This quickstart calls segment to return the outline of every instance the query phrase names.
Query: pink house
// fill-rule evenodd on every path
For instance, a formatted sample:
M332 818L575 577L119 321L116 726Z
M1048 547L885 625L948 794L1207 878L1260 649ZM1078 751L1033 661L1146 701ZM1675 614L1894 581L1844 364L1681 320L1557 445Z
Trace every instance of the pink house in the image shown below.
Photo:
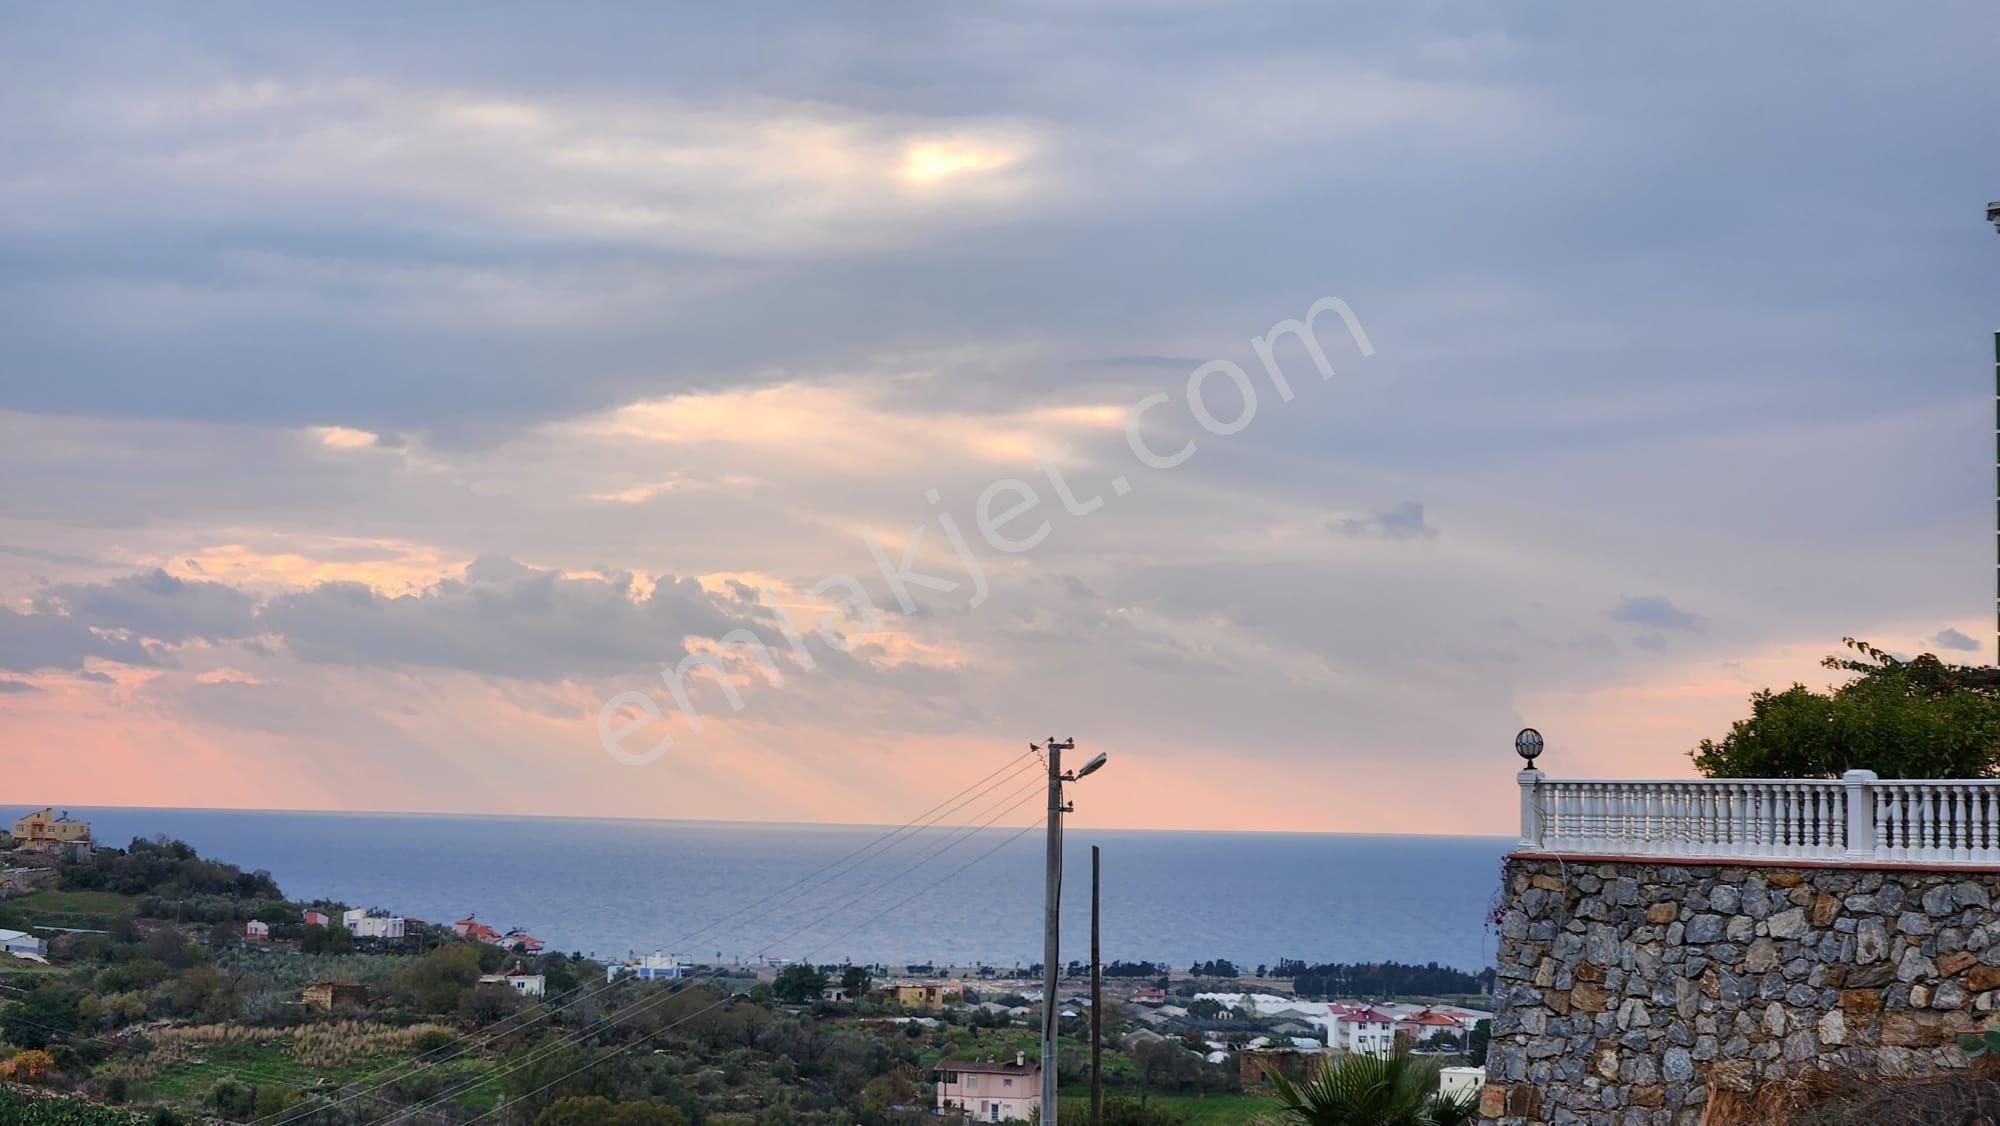
M980 1122L1026 1121L1036 1116L1040 1106L1041 1067L1039 1063L1028 1061L1018 1052L1012 1061L1004 1061L946 1058L937 1063L936 1103L939 1114L958 1114Z
M302 920L305 925L318 925L323 927L330 926L331 922L330 917L324 913L314 910L305 910L302 916Z

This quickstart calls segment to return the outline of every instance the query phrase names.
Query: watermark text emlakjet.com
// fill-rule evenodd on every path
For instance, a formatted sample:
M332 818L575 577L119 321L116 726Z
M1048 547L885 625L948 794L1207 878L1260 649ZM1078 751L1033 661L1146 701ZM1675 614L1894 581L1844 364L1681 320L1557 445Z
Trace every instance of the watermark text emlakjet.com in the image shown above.
M888 595L905 614L917 613L916 591L966 598L968 607L981 607L990 593L989 579L969 536L949 511L939 511L934 520L959 565L957 575L929 573L917 568L928 522L911 531L898 558L871 530L862 535ZM714 638L714 644L661 668L661 680L688 733L701 733L704 725L688 686L696 669L705 669L733 713L742 711L746 704L721 655L731 649L755 662L770 686L783 687L784 674L770 644L754 630L739 627ZM1031 552L1054 532L1042 512L1045 498L1029 480L1010 476L994 480L978 493L972 526L985 546L1007 556ZM1315 333L1322 315L1336 316L1363 358L1375 353L1371 341L1346 301L1326 296L1311 304L1303 319L1283 319L1249 342L1263 370L1261 384L1285 403L1297 395L1275 354L1281 339L1293 338L1325 382L1336 371ZM1203 432L1219 438L1241 434L1257 418L1261 383L1233 361L1214 359L1191 370L1180 403ZM618 762L634 766L652 763L673 748L674 737L657 731L666 711L652 693L630 690L605 698L598 714L598 734L604 750ZM846 653L851 645L841 627L850 623L866 635L882 627L881 613L867 586L849 574L832 574L809 587L809 594L830 604L809 627L833 651ZM1173 406L1175 396L1159 391L1133 401L1126 413L1123 432L1133 460L1151 474L1185 465L1201 448L1193 437L1170 449L1156 448L1148 439L1147 416ZM1082 518L1106 508L1102 493L1083 499L1049 452L1037 445L1034 457L1052 495L1068 516ZM818 668L807 638L770 589L758 587L758 604L771 614L772 627L800 670ZM1108 480L1111 495L1122 498L1135 487L1130 475L1121 473ZM922 494L934 508L943 502L935 487ZM1209 404L1211 395L1230 406L1219 412ZM1227 383L1234 393L1226 396L1210 389Z

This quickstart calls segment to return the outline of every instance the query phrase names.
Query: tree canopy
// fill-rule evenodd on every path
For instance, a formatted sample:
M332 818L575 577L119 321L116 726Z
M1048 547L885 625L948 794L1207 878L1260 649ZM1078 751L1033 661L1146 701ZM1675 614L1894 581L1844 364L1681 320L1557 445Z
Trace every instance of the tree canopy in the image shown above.
M1906 660L1849 637L1843 642L1855 656L1828 656L1823 667L1856 674L1849 682L1818 693L1798 683L1783 691L1763 690L1751 695L1751 716L1736 722L1720 741L1704 739L1690 757L1705 776L1727 778L1835 778L1848 769L1868 769L1886 778L2000 777L2000 669L1950 664L1929 653Z

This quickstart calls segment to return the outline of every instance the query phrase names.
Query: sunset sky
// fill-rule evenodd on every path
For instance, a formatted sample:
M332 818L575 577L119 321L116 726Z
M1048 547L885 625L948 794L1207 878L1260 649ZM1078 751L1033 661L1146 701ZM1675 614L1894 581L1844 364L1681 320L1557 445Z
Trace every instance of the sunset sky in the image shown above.
M900 822L1048 734L1114 757L1078 800L1091 825L1498 834L1516 824L1512 732L1539 726L1558 776L1676 776L1762 685L1829 681L1816 662L1850 633L1898 652L1993 660L1993 343L2000 242L1980 214L2000 190L1991 7L1898 8L1425 6L1372 16L1326 5L1114 2L665 9L484 5L17 9L0 45L0 801ZM738 629L768 640L782 685L741 645L720 644L743 708L696 675L692 732L659 674ZM1326 297L1347 303L1362 332L1317 318L1331 380L1295 340L1277 347L1287 402L1251 342ZM629 745L674 744L645 766L615 762L599 738L607 700L648 693L666 713ZM993 512L1033 499L997 550L978 529L982 492ZM883 576L914 546L913 612ZM801 634L812 668L778 634L777 612Z

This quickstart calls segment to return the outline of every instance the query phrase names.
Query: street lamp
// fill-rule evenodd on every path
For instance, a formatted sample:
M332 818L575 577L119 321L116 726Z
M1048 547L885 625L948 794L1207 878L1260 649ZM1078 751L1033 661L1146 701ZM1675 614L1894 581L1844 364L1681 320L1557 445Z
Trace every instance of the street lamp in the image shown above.
M1047 843L1046 849L1043 1020L1041 1055L1041 1121L1046 1124L1057 1123L1057 1040L1059 1004L1057 997L1060 960L1059 930L1062 847L1062 816L1074 807L1064 800L1063 783L1079 780L1104 767L1108 756L1100 753L1074 772L1064 773L1061 766L1061 752L1075 749L1074 739L1059 741L1050 736L1042 745L1030 744L1031 750L1045 753L1048 778Z
M1516 752L1525 761L1524 769L1535 769L1534 762L1544 749L1544 739L1536 729L1529 727L1518 732L1514 744Z

